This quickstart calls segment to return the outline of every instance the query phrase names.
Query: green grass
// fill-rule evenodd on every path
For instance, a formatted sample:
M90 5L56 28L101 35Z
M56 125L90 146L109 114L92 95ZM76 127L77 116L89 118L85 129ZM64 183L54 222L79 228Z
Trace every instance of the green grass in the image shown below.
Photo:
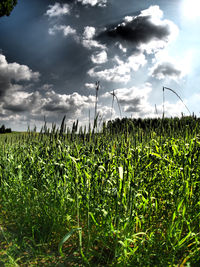
M142 121L137 125L133 123L122 127L112 127L104 128L100 134L70 133L61 136L55 131L44 134L28 133L0 137L0 262L6 266L130 266L198 266L200 262L200 238L199 234L200 226L200 130L198 122L194 117L187 118L156 121L157 125L150 121Z

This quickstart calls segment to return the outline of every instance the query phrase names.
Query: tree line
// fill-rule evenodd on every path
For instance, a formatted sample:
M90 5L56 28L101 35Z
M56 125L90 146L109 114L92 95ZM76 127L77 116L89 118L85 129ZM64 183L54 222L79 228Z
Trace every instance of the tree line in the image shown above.
M11 128L6 128L5 125L2 125L0 128L0 134L7 133L11 133L11 131L12 133Z

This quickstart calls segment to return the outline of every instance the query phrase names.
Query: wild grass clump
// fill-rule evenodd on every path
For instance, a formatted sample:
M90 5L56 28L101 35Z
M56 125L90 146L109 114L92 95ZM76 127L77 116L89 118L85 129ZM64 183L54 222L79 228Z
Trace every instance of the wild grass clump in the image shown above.
M195 117L178 119L127 121L118 121L118 132L116 123L104 125L101 133L96 134L84 131L79 134L56 130L38 133L32 133L0 139L0 221L1 225L0 234L0 258L3 263L12 261L16 264L40 265L40 260L50 262L55 265L59 263L87 266L183 266L187 264L191 266L197 266L200 262L200 189L200 159L199 154L200 146L199 123ZM51 260L44 255L51 256Z

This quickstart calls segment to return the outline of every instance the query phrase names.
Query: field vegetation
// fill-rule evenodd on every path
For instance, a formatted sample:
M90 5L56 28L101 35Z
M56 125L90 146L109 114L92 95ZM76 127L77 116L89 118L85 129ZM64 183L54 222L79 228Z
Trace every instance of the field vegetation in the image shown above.
M46 124L39 133L34 131L20 134L8 134L0 136L0 266L200 266L200 120L194 116L187 117L166 119L125 119L104 123L101 130L97 131L89 129L78 128L78 120L73 126L72 130L66 129L63 121L59 130L53 124L52 129L47 129Z

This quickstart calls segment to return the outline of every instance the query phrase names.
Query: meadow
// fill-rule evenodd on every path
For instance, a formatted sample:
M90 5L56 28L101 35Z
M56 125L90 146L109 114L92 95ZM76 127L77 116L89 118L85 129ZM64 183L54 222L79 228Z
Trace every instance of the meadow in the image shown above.
M187 117L166 119L128 119L116 120L103 125L101 130L97 132L80 128L78 132L75 122L72 130L66 130L63 123L58 130L54 125L51 130L44 126L40 133L33 132L0 135L0 266L182 266L200 266L200 120L194 116Z

